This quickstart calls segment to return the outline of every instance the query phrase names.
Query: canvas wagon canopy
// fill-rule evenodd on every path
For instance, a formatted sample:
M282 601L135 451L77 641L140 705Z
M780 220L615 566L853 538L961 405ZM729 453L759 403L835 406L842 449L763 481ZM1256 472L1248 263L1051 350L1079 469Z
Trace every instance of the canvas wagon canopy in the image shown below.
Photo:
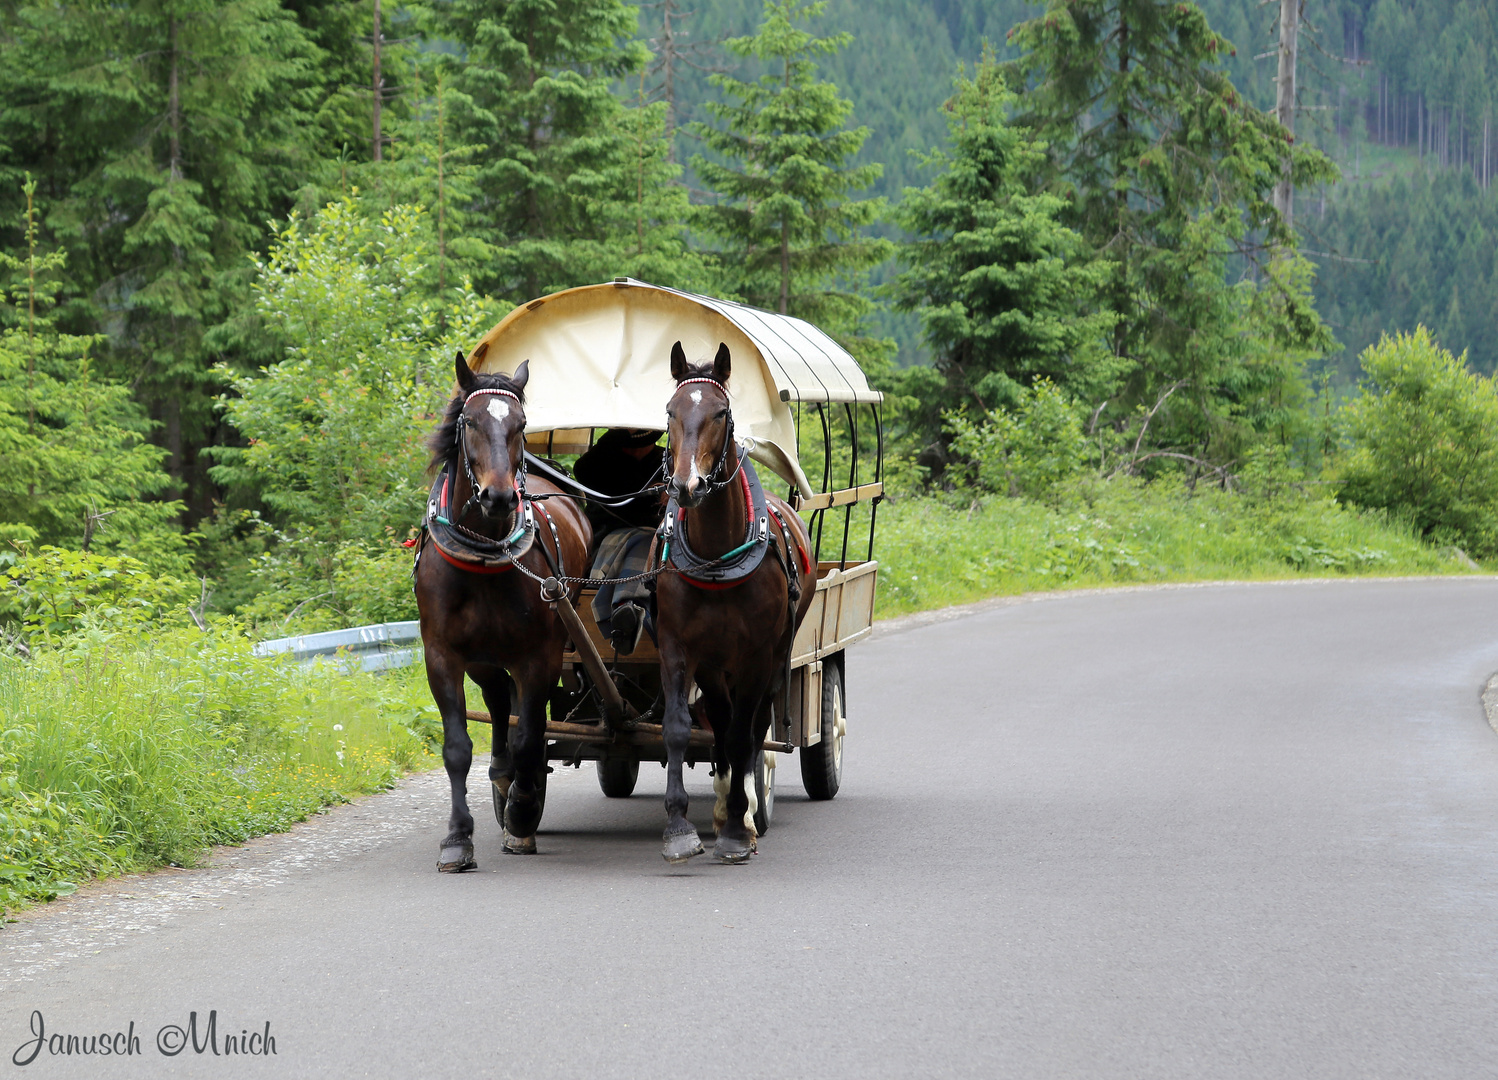
M817 328L802 320L621 277L608 283L565 290L517 307L485 335L468 358L475 371L512 373L525 359L531 362L526 390L527 444L534 452L579 453L589 445L590 428L666 428L665 407L675 387L668 356L678 340L691 362L710 362L720 342L729 345L733 368L728 384L737 434L755 439L753 457L810 498L814 491L797 461L795 411L797 404L830 403L878 404L883 396L870 387L853 357Z

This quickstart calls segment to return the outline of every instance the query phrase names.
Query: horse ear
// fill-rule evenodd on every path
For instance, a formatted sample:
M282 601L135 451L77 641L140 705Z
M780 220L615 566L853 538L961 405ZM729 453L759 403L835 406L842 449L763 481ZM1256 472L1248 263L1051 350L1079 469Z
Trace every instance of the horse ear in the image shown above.
M670 356L670 371L674 380L679 383L688 376L686 357L681 342L677 341L672 348Z
M458 386L467 394L477 387L477 380L464 355L459 350L456 355L455 369Z
M528 381L529 373L528 368L529 360L527 359L520 364L511 377L511 381L517 392L523 390Z
M713 371L715 380L722 384L726 384L730 376L731 370L731 359L729 350L726 343L721 343L715 356Z

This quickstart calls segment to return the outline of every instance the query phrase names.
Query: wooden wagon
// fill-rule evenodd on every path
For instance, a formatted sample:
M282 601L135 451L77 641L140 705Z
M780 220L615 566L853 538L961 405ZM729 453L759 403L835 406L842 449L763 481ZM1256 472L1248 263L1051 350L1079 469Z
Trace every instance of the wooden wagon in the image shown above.
M468 362L478 371L509 373L529 359L526 442L529 468L576 490L566 466L608 428L665 429L664 407L674 389L668 360L672 343L681 341L688 355L709 355L725 341L735 357L729 391L737 433L751 437L750 457L788 486L788 499L809 525L819 572L814 601L794 641L789 704L779 703L756 772L759 832L770 824L778 756L799 750L803 781L812 799L832 799L841 783L843 745L847 732L844 650L872 630L877 568L872 549L877 505L883 494L882 395L869 387L855 360L828 336L803 320L628 279L552 293L514 310L482 338ZM563 600L563 616L573 628L561 682L549 706L547 759L571 765L594 761L604 795L623 798L633 791L641 761L664 761L658 655L648 637L628 656L617 656L591 614L592 590L585 588L575 607ZM696 709L687 762L710 762L713 737ZM492 722L486 713L470 711L470 720ZM803 460L819 478L809 479Z

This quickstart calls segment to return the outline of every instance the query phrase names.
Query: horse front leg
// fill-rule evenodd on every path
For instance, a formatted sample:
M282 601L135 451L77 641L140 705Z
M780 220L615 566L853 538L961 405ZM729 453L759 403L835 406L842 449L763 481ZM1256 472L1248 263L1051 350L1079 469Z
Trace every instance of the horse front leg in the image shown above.
M662 857L675 865L705 852L701 840L695 828L686 817L688 802L683 779L683 765L690 738L691 720L687 699L691 676L685 658L674 643L662 640L661 665L665 706L663 720L663 739L667 755L667 786L665 804L668 821L663 837Z
M514 778L509 787L505 808L503 850L509 854L533 854L537 851L535 836L543 813L546 777L546 705L559 673L541 662L533 662L515 673L520 693L518 720L510 741L511 765Z
M715 859L725 863L740 863L748 860L757 847L752 817L755 808L753 804L753 770L758 748L763 745L763 732L755 740L764 697L763 689L756 693L753 687L763 686L763 682L750 682L740 688L733 701L732 718L722 745L730 768L727 788L725 819L720 829L714 851Z
M474 823L467 801L466 780L472 760L472 742L467 730L466 703L463 685L464 667L462 659L450 650L430 646L424 651L429 687L443 720L443 760L450 781L451 807L448 836L442 841L437 866L438 872L453 873L477 868L472 840Z

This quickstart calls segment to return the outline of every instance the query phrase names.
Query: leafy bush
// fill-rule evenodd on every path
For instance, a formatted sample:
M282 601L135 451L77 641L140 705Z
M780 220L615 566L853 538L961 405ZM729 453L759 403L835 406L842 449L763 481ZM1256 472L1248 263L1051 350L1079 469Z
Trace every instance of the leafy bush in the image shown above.
M181 622L186 620L184 604L191 588L176 578L153 576L141 561L125 556L110 556L46 546L14 563L1 576L9 589L0 602L0 614L8 610L17 615L27 634L51 643L91 620L107 623L118 629L134 629L149 621L166 619L175 608Z
M449 392L454 352L466 352L493 322L494 314L465 283L446 307L431 299L430 224L420 207L398 205L374 217L353 197L326 206L311 223L292 221L281 231L267 259L256 267L258 312L283 340L287 358L250 376L220 369L234 391L223 399L224 414L249 445L215 448L214 478L221 483L260 494L270 521L248 520L228 512L209 528L211 538L231 550L209 549L208 560L225 565L236 555L251 557L254 573L235 575L226 600L257 622L284 618L300 606L330 623L363 618L376 611L406 616L412 606L401 601L403 574L396 569L389 539L407 536L424 506L426 453L423 436ZM388 581L375 583L373 567L390 574Z
M449 390L453 352L469 348L490 325L492 314L469 289L446 310L427 298L428 227L420 207L396 206L375 221L352 198L326 206L309 226L293 221L282 230L266 261L257 265L257 305L262 317L285 341L286 359L251 376L220 369L234 390L222 400L226 417L250 443L244 448L216 448L216 480L257 490L281 523L298 525L322 541L378 540L386 528L406 525L423 502L424 430Z
M946 426L952 437L951 452L958 461L948 469L955 481L998 494L1044 498L1081 469L1089 452L1077 409L1049 379L1039 378L1032 387L1015 390L1016 407L993 409L976 422L964 413L949 413Z
M1339 471L1341 494L1362 506L1382 508L1409 519L1420 534L1440 543L1457 543L1478 557L1498 554L1498 382L1469 372L1464 354L1460 359L1440 347L1422 325L1412 334L1387 335L1363 353L1364 386L1343 412L1351 450Z

